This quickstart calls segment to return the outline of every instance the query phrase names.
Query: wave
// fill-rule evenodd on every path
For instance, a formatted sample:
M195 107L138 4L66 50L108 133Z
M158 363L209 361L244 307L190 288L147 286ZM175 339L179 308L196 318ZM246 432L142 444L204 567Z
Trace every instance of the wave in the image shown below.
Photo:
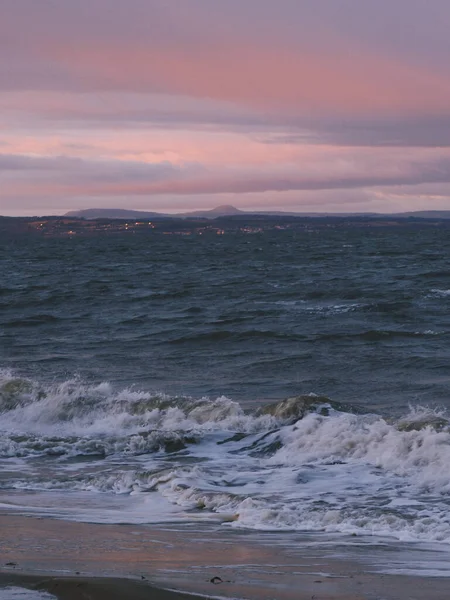
M384 341L396 339L403 339L445 335L446 331L435 331L431 330L417 331L398 330L378 329L380 330L375 329L353 333L330 333L316 336L315 341L351 340L359 340L372 342L373 341Z
M331 302L325 303L313 303L302 300L294 299L296 300L281 300L274 302L274 305L280 306L289 311L294 311L303 312L321 315L334 315L363 310L371 306L369 304L357 302L349 303L335 303ZM323 292L308 293L308 299L319 299L326 296L327 294Z
M4 371L0 373L0 453L4 465L11 460L12 469L0 479L3 492L30 490L66 494L64 503L70 505L72 493L83 493L86 504L93 493L104 497L101 519L117 519L117 511L108 516L108 497L131 496L141 504L138 517L133 512L135 504L125 504L120 523L137 518L146 523L161 517L160 503L164 503L171 518L193 519L218 519L232 527L389 535L403 540L424 540L450 543L448 508L450 500L450 423L446 411L412 406L407 414L395 419L316 395L297 396L248 410L226 397L210 398L175 397L131 389L116 390L109 384L90 385L76 378L57 384L45 385ZM73 506L70 518L85 519L87 514ZM158 511L151 509L158 501Z
M34 381L13 376L9 371L2 371L0 375L0 400L1 430L13 432L25 432L37 435L54 435L56 431L61 436L110 435L112 431L117 437L157 430L170 431L182 431L209 430L220 427L222 431L239 431L254 432L274 425L276 420L268 414L258 417L246 413L239 404L225 397L213 398L170 397L165 394L134 390L129 388L116 391L109 383L89 385L76 378L52 385L41 385Z
M62 319L53 315L45 313L46 314L39 314L26 317L20 319L16 319L4 322L1 326L11 328L20 327L31 327L38 326L44 324L56 323L62 320Z
M307 339L307 335L293 334L294 333L287 334L270 330L250 329L242 332L229 330L218 330L207 332L188 335L176 338L169 341L166 343L173 344L181 344L197 342L215 342L229 339L238 340L249 340L262 338L263 339L298 339L296 340Z

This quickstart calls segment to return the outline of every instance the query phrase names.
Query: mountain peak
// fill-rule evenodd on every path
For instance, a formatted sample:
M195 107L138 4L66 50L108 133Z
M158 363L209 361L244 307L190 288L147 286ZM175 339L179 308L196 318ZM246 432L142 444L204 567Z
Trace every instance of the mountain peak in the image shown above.
M210 212L219 213L226 215L227 214L238 214L242 212L242 211L231 205L221 205L211 210Z

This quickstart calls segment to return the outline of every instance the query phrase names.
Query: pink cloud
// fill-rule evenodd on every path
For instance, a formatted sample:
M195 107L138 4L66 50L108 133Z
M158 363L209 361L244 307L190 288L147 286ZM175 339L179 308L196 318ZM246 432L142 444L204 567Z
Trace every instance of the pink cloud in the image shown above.
M450 81L448 77L417 66L413 67L394 59L372 54L358 47L346 48L344 42L337 43L334 54L323 54L312 49L303 51L280 46L272 47L254 42L242 43L224 43L220 41L207 47L181 48L169 45L136 44L130 41L126 44L100 42L73 46L59 45L48 41L41 50L48 61L56 64L78 82L80 88L169 93L236 103L263 112L288 111L290 115L365 114L390 114L402 112L448 112L450 101Z
M40 157L0 154L0 176L3 181L2 191L5 195L24 197L33 195L59 197L86 197L196 195L238 194L317 190L331 190L442 183L450 182L450 152L444 153L431 149L406 151L400 157L400 149L393 149L388 155L382 148L376 152L347 149L341 151L329 148L320 156L319 152L312 156L297 157L297 163L268 165L262 171L259 166L230 164L224 166L199 164L195 163L175 164L166 161L149 163L123 160L91 160L62 157Z
M25 202L31 198L88 199L156 198L237 197L269 198L274 195L330 193L344 205L343 195L386 186L446 184L450 141L450 90L449 45L446 27L450 11L444 0L431 0L437 14L407 0L379 0L373 6L353 0L294 1L252 0L192 0L188 3L169 0L85 0L44 3L33 0L4 0L0 5L0 145L2 152L32 160L13 171L0 171L2 197ZM379 202L402 202L391 192ZM67 156L79 160L68 165ZM405 14L411 16L405 29Z
M4 89L95 91L153 92L229 102L263 113L313 117L335 115L449 114L450 96L450 78L448 70L438 61L431 69L428 63L405 53L389 51L381 41L375 46L365 43L361 35L349 36L344 27L334 27L323 10L320 24L308 8L295 7L295 3L281 3L279 12L269 11L267 3L253 2L239 11L233 2L229 9L219 3L214 11L208 3L192 2L188 5L168 2L131 2L128 13L123 2L107 3L97 0L88 6L81 0L76 5L60 4L51 10L26 1L27 11L10 3L8 10L0 11L0 86ZM11 35L20 30L22 35Z

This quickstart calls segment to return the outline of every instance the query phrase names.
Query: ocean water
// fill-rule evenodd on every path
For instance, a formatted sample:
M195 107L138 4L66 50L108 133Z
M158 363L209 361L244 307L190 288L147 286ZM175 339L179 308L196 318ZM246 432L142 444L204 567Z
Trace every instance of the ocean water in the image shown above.
M8 586L3 588L0 587L0 600L55 600L57 596L54 596L48 593L34 590L30 590L23 588L15 586Z
M342 538L357 534L379 542L379 538L449 547L450 528L450 230L429 227L311 228L302 232L282 231L248 235L178 237L162 235L0 241L0 510L100 523L216 523L224 529L314 533Z

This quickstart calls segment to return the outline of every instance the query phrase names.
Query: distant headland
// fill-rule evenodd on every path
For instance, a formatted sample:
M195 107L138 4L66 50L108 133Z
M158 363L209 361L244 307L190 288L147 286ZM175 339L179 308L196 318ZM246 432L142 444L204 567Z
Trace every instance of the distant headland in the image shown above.
M322 218L333 217L340 218L344 217L393 218L406 218L443 219L450 219L450 210L435 210L407 212L390 214L378 213L337 213L303 212L273 211L243 211L231 205L222 205L210 210L203 210L180 213L164 213L152 211L133 210L112 208L92 208L67 212L64 216L88 219L137 219L170 218L178 219L183 218L191 218L214 219L219 217L240 216L251 216L255 215L264 216L307 217Z
M322 229L353 228L394 228L441 227L450 228L450 211L426 211L395 214L334 214L312 213L288 213L278 212L254 213L242 211L230 206L222 206L210 211L201 211L179 214L169 214L121 209L90 209L71 212L62 216L0 217L0 238L28 236L49 237L80 237L99 235L128 235L132 234L157 235L201 236L237 234L241 235L256 234L286 230L297 231L308 231Z

